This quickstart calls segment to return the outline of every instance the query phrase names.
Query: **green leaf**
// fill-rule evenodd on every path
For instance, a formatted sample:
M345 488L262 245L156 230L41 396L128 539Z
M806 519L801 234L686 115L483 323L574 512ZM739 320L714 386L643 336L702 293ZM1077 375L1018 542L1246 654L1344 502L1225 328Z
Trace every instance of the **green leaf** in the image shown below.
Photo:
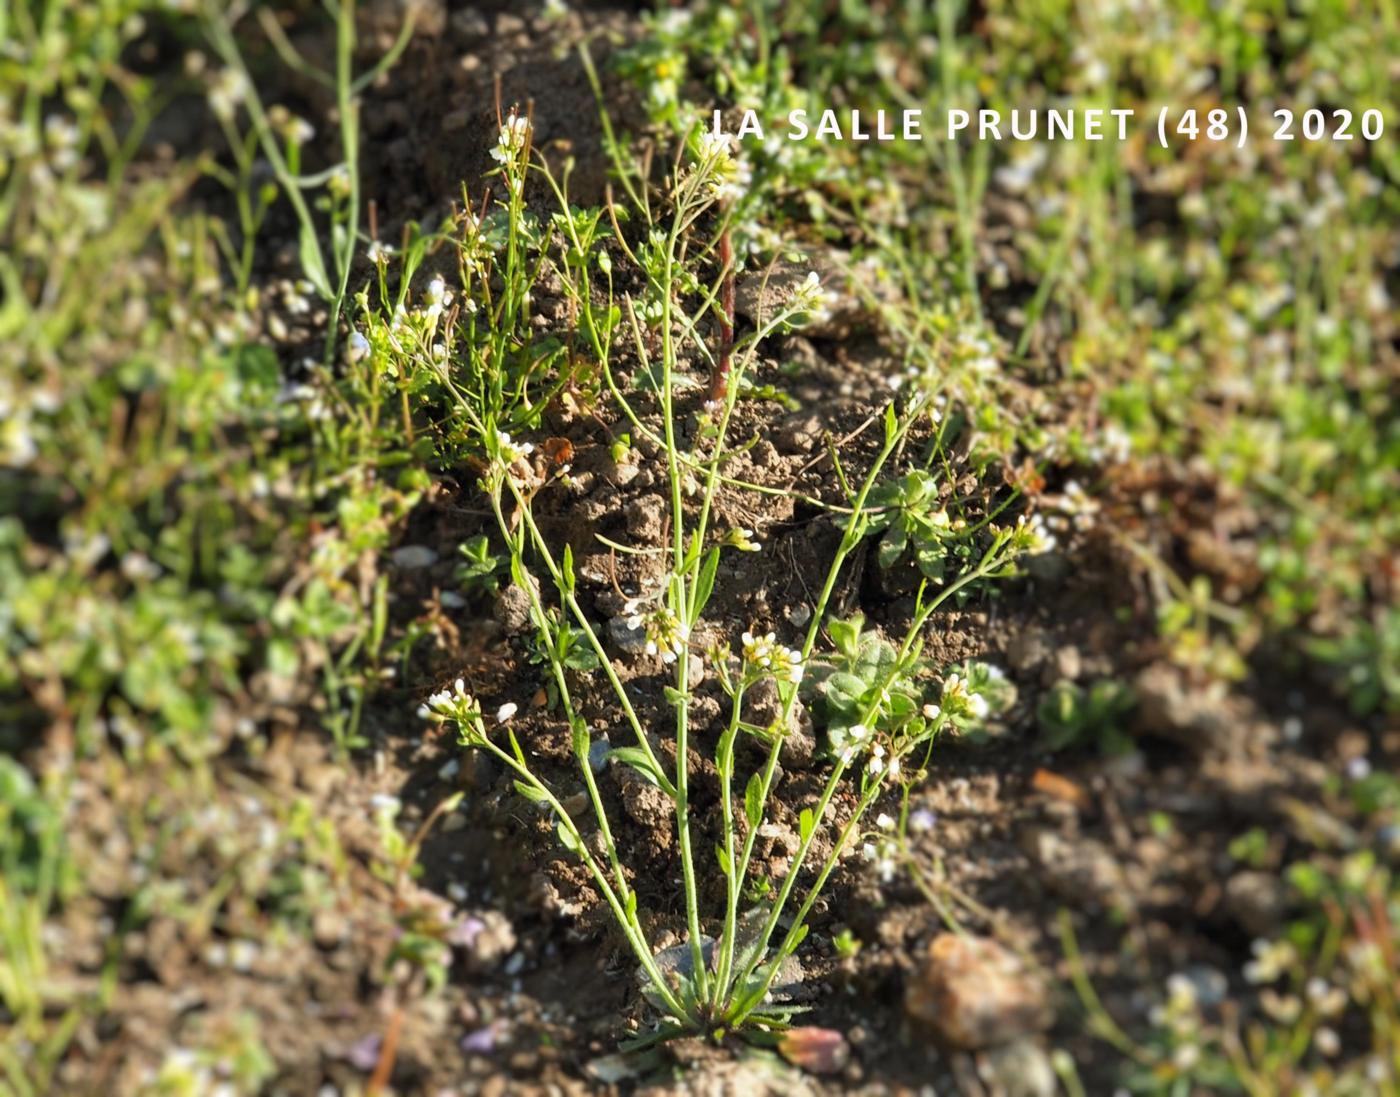
M335 299L331 289L320 248L314 229L309 223L302 222L299 239L299 257L304 274L324 300L329 301Z
M805 842L810 838L813 832L815 824L815 820L811 807L803 809L799 817L799 835L800 841Z
M560 591L566 597L574 591L576 583L575 579L572 549L566 542L563 552L560 582Z
M866 683L862 678L848 672L837 672L830 675L827 680L827 702L838 709L845 710L856 704L864 693L867 687Z
M616 761L628 766L638 772L649 781L657 786L663 787L649 757L642 749L635 747L623 747L609 750L607 757L609 761Z
M533 803L542 803L547 802L547 797L542 791L522 780L516 780L513 782L517 793L525 799Z
M573 853L578 854L581 848L572 831L561 821L556 824L556 833L562 845L569 851Z
M880 568L887 569L893 566L903 554L907 545L907 534L902 526L896 525L889 529L879 542L877 553L877 562Z
M575 723L572 730L572 744L575 755L586 763L589 755L591 743L591 736L587 726L582 719L578 719Z
M694 618L698 618L703 611L712 593L720 557L720 550L717 546L710 549L701 565L696 581Z
M763 805L763 784L760 774L754 772L747 785L745 795L745 813L746 819L751 829L756 828L761 818Z
M885 435L885 445L892 445L898 434L898 421L894 405L891 403L886 406L884 419Z
M721 871L726 878L730 876L732 870L729 856L727 851L723 845L716 843L715 849L717 858Z

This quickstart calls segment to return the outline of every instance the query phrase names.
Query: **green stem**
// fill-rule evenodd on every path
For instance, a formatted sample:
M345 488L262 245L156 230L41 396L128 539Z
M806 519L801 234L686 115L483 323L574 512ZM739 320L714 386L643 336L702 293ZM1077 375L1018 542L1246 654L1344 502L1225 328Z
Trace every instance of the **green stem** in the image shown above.
M607 877L585 844L575 824L554 795L533 772L512 755L498 746L483 734L479 740L485 748L529 784L550 806L559 824L567 830L575 844L583 861L613 912L641 965L661 998L677 1017L687 1018L686 1011L666 982L656 963L651 949L608 881Z

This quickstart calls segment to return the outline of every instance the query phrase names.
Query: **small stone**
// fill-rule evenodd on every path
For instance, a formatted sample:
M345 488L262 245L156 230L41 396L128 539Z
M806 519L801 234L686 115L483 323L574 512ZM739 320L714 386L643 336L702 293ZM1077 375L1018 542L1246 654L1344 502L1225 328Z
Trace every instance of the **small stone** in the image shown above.
M850 1060L850 1047L842 1034L836 1030L811 1026L803 1026L787 1030L779 1038L778 1048L781 1055L789 1062L813 1074L822 1075L840 1073Z
M493 614L495 619L508 635L518 635L527 631L531 626L531 608L529 595L521 587L512 585L501 592L496 601Z
M942 933L931 942L924 964L910 978L905 995L905 1010L911 1019L928 1027L939 1039L952 1046L969 1050L987 1047L1047 1028L1053 1019L1045 988L1015 955L991 939Z
M1005 1097L1053 1097L1057 1092L1057 1080L1054 1068L1047 1054L1034 1039L1023 1036L987 1051L979 1072L991 1091Z
M527 28L527 23L521 16L511 13L499 13L495 21L495 34L500 37L506 37L524 32Z
M461 924L467 933L456 942L465 946L467 958L467 968L474 973L480 974L496 969L507 956L515 950L517 941L512 925L505 915L496 910L489 910L464 917Z
M426 546L420 545L406 545L395 549L391 555L391 560L396 567L405 570L419 570L430 566L438 560L438 555L436 551Z
M312 928L313 939L320 948L327 949L334 948L343 942L349 934L349 925L347 919L338 911L332 908L324 908L317 911L313 917Z
M1022 834L1022 848L1040 867L1042 879L1050 889L1065 898L1081 902L1094 902L1105 909L1131 904L1131 890L1127 887L1121 867L1111 852L1102 842L1086 837L1069 838L1052 829L1044 827L1032 827Z
M616 648L627 654L642 654L646 649L648 643L645 628L640 625L632 626L630 615L620 614L609 619L608 626L609 639Z
M1015 634L1008 643L1006 650L1007 662L1012 670L1023 673L1035 670L1043 664L1049 656L1049 645L1045 632L1037 628L1029 628Z
M1055 663L1057 674L1061 678L1073 681L1079 678L1082 674L1083 664L1082 656L1079 648L1073 645L1064 645L1055 652Z
M1250 723L1225 703L1226 687L1224 682L1213 682L1206 686L1189 685L1180 669L1164 662L1158 662L1142 670L1135 679L1134 690L1138 700L1138 716L1140 727L1149 733L1178 743L1200 754L1215 753L1234 757L1243 754L1250 731Z
M786 452L809 452L820 443L823 431L821 418L813 414L799 413L787 418L779 428L776 436L778 445Z
M1287 913L1288 902L1286 885L1280 877L1267 872L1247 870L1236 873L1230 877L1225 886L1224 906L1229 915L1252 937L1271 938L1277 933Z
M490 25L484 15L474 9L467 7L454 12L450 18L451 28L456 35L464 39L478 39L485 38L490 32Z
M648 495L632 501L626 508L624 514L628 533L638 540L650 544L659 544L663 538L667 510L665 500L659 495Z

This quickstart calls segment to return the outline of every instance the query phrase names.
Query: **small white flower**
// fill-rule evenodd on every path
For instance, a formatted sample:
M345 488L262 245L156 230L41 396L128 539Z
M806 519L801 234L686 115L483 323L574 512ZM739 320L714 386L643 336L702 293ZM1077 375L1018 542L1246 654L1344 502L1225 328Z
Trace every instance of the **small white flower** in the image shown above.
M352 363L361 361L370 354L371 347L367 338L360 331L353 331L347 343L346 356L348 361Z
M887 830L892 829L895 825L895 821L888 813L880 813L875 820L877 828Z
M497 438L501 459L506 465L510 465L530 454L534 448L531 443L514 443L509 434L503 431L497 431Z
M736 526L726 535L724 543L741 551L760 551L760 545L755 539L753 530Z
M491 157L501 164L509 163L525 146L530 128L529 119L520 116L513 108L500 128L497 142L490 152Z
M516 714L518 710L517 704L513 702L506 702L500 706L495 717L499 723L505 723L511 720Z
M867 764L867 772L872 775L877 775L884 771L886 767L885 754L885 748L879 744L875 744L871 749L871 756Z

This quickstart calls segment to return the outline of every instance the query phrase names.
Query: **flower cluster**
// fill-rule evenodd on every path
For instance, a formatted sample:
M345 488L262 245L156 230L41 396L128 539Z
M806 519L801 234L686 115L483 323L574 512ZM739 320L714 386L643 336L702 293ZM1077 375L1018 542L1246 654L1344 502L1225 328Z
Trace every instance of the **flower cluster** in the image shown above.
M862 858L868 863L872 864L881 883L888 884L894 879L898 866L898 844L893 833L897 824L894 818L886 813L880 813L875 822L880 831L862 845Z
M463 744L471 744L485 737L480 702L467 692L463 678L457 678L450 689L446 688L432 694L417 710L418 717L445 725L448 721L456 723ZM512 713L498 717L503 723Z
M743 658L746 665L761 675L770 674L782 681L798 684L802 681L804 670L801 652L795 649L785 647L777 643L775 633L771 632L758 638L749 632L745 632L742 637Z
M1057 546L1057 538L1047 527L1043 517L1039 513L1028 517L1022 513L1012 531L1010 545L1015 552L1031 555L1038 555L1049 552Z
M496 144L490 151L490 156L499 163L505 165L515 162L526 147L531 127L528 118L520 116L513 107L501 126Z
M727 135L717 135L709 130L700 134L698 142L698 156L695 168L712 198L721 203L732 204L742 198L752 181L752 169L746 162L735 154L733 148L734 139Z
M810 271L804 280L797 288L789 304L789 309L794 315L794 322L807 323L824 320L830 317L832 295L822 286L820 277L816 271Z
M760 551L761 546L755 538L754 530L736 526L727 533L722 543L726 546L734 548L740 551L751 552Z
M664 605L651 606L639 598L632 598L623 605L627 627L632 630L644 630L646 638L644 650L647 655L660 655L665 664L674 663L677 657L686 651L688 635L675 614Z
M952 669L944 678L939 702L924 704L923 715L932 721L941 717L955 725L979 726L990 717L1007 709L1015 699L1015 687L998 666L978 662L968 662Z
M496 435L496 446L499 463L507 468L531 454L534 448L532 444L527 442L515 443L507 432L497 430Z

